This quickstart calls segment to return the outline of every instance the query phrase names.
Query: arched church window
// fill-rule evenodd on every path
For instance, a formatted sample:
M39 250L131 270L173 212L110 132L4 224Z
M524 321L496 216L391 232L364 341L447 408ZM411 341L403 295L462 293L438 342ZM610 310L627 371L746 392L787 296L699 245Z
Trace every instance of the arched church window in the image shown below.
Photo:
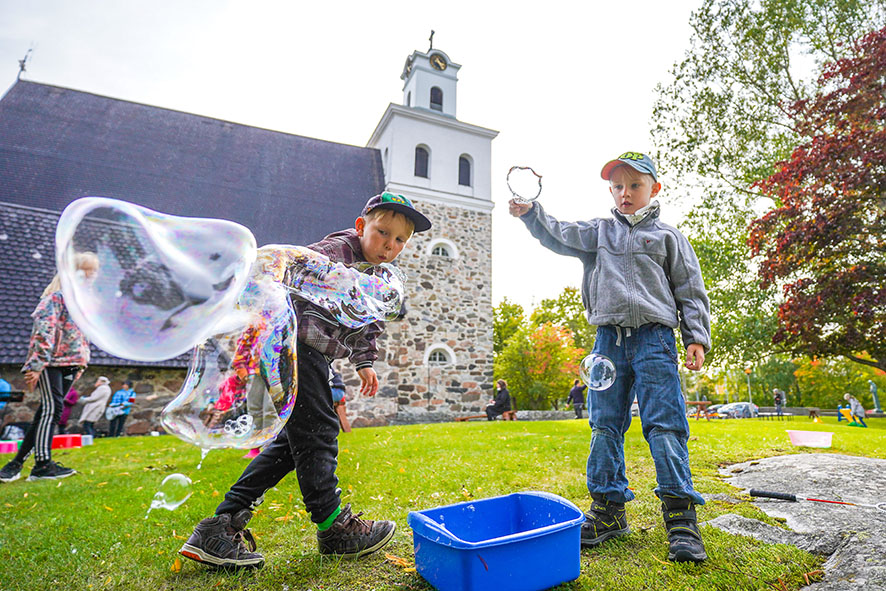
M448 364L449 360L447 354L442 350L438 349L431 352L429 356L429 365L444 365Z
M418 177L429 178L429 151L424 147L418 145L415 149L415 156L414 175Z
M440 88L435 86L431 88L430 93L430 107L432 110L443 111L443 93Z
M453 259L457 259L459 256L459 251L455 243L448 239L444 238L431 238L425 251L427 255L443 257Z
M472 168L470 158L465 155L459 156L458 177L458 184L464 186L472 186Z
M430 345L424 356L424 365L431 366L452 365L456 364L456 356L454 351L445 343L435 343Z

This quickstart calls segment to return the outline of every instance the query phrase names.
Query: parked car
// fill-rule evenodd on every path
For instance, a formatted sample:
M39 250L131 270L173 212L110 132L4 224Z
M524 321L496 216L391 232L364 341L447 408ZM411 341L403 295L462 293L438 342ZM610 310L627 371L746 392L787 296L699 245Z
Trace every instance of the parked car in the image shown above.
M747 402L736 402L721 406L717 411L720 416L724 418L753 418L757 417L759 413L759 409L757 405Z

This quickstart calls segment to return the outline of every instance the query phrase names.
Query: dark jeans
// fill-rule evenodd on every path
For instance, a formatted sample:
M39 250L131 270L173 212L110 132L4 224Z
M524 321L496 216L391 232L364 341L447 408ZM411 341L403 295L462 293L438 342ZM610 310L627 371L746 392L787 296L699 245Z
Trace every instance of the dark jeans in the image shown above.
M21 445L14 459L22 463L34 449L36 462L44 462L51 459L51 445L56 426L63 409L63 400L65 395L71 388L79 368L74 366L58 367L46 366L40 375L37 386L37 390L40 396L40 404L25 434Z
M109 422L109 437L117 437L123 434L123 430L124 424L129 414L123 414L115 417Z
M486 406L485 410L488 420L491 421L496 417L501 415L509 409L503 409L493 406Z
M83 433L90 436L95 437L95 433L94 422L86 421L82 422Z
M304 503L314 523L323 523L340 504L340 493L337 489L338 480L336 476L339 426L338 418L334 410L329 380L329 364L320 352L299 342L297 351L298 375L298 392L292 412L283 430L246 468L238 480L225 495L225 500L216 508L216 514L234 513L244 508L253 509L263 501L264 494L290 472L295 470Z
M574 404L573 402L573 407L576 417L576 418L580 419L583 418L582 412L585 404L576 402Z

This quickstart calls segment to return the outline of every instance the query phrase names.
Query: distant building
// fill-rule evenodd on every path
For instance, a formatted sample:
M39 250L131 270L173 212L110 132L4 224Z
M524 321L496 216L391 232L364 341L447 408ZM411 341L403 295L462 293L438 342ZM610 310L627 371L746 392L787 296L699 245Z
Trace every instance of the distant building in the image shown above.
M480 410L492 385L491 225L490 145L497 132L456 120L457 65L439 50L412 53L403 71L403 105L389 105L365 148L297 136L19 79L0 100L0 340L0 372L8 379L16 377L26 353L31 327L30 314L54 272L54 228L61 210L74 199L89 195L119 198L173 215L232 219L252 229L259 243L310 244L332 230L350 227L368 197L385 189L408 196L434 222L434 229L413 239L399 260L408 277L408 313L403 320L388 323L377 365L382 390L375 399L353 399L357 389L350 388L348 408L354 424L381 424L397 421L419 421L431 411L447 413ZM159 410L177 389L187 357L156 363L131 362L95 350L87 381L95 374L132 378L155 395L153 406L140 397L136 417L145 429L155 426ZM357 380L344 363L345 377L351 385Z

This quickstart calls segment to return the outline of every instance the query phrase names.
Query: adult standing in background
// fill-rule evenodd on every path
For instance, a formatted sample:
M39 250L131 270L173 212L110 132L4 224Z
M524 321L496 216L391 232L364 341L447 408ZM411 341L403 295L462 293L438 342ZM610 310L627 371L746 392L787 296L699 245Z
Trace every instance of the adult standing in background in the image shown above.
M774 404L776 411L777 416L781 417L783 416L783 412L782 408L785 401L785 392L777 388L773 388L773 398Z
M37 306L32 314L34 321L27 359L22 369L27 389L39 391L40 403L15 457L0 470L0 482L10 482L19 478L23 463L33 450L36 462L27 480L60 479L76 474L75 470L63 466L51 460L51 446L54 433L62 411L63 398L86 367L90 358L89 343L71 318L64 302L59 276L57 274L45 289ZM77 274L76 281L91 282L98 272L98 258L94 253L83 252L75 255Z
M80 400L85 403L79 419L85 434L95 437L94 423L98 421L102 416L108 401L111 396L111 389L109 385L109 378L102 376L95 381L93 392Z
M108 408L108 414L116 415L109 419L109 437L119 437L123 432L123 428L126 420L131 410L131 407L135 400L136 394L133 388L133 383L129 380L125 380L121 389L115 392Z
M584 407L585 399L585 393L586 385L582 384L580 380L576 379L573 386L568 395L567 402L572 403L576 418L580 419L583 418L582 412Z

